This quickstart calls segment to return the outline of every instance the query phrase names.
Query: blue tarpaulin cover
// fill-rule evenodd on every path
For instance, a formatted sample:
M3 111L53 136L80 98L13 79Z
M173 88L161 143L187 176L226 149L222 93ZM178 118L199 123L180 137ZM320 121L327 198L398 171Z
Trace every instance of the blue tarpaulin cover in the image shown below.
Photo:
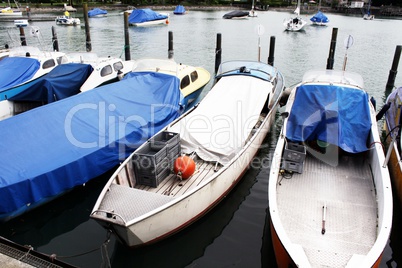
M318 140L326 142L337 146L347 152L354 153L362 152L367 150L367 141L371 127L371 120L367 93L361 90L346 87L330 85L318 85L303 85L297 88L295 99L288 120L286 131L286 136L288 140L299 142Z
M129 23L138 23L157 20L163 19L167 19L169 17L166 15L164 15L156 12L150 9L137 9L133 10L128 19Z
M18 101L37 101L45 103L49 103L72 96L76 94L80 93L80 88L91 74L93 70L92 66L88 64L73 63L63 64L57 66L47 74L33 81L27 83L21 86L21 92L9 98L9 100Z
M177 5L173 13L176 14L184 14L186 11L184 7L185 6L179 5Z
M70 189L106 172L117 165L128 156L146 140L180 115L178 111L182 95L179 88L180 82L178 78L170 75L144 72L145 73L133 73L121 81L103 86L29 111L0 122L0 158L0 220L7 220Z
M33 58L15 57L6 57L0 61L0 99L5 99L4 96L6 90L16 86L25 82L32 78L39 69L40 68L40 64L38 60Z
M309 19L313 22L322 23L328 23L329 21L329 20L326 15L325 15L320 11L319 11L311 18Z
M103 15L107 14L107 11L99 8L95 8L89 11L88 12L88 17L93 17L99 15Z

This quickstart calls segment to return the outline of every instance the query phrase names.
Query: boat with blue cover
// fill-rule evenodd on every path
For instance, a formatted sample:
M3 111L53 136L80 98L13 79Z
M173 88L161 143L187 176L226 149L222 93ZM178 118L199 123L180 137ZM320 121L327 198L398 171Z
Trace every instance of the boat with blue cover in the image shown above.
M133 9L128 19L129 25L136 26L145 26L158 25L165 24L165 25L169 23L169 18L168 14L164 14L156 12L151 9L147 8L143 9Z
M175 76L154 72L133 73L125 76L123 80L110 84L37 108L1 121L0 126L1 139L0 148L5 153L0 155L0 163L2 167L0 171L0 221L7 221L57 197L77 186L81 185L111 169L125 159L146 140L180 115L181 110L180 103L184 96L179 89L180 80Z
M328 17L323 13L320 11L318 11L314 16L310 18L310 20L314 25L323 26L327 25L327 24L329 21Z
M95 8L89 11L88 12L88 17L91 18L103 17L107 16L108 11L99 8Z
M186 10L183 5L177 5L174 11L173 10L173 14L178 15L182 15L186 13Z
M80 88L87 80L93 72L92 66L88 64L68 63L56 66L53 70L43 76L19 86L0 92L0 120L4 119L37 107L63 99L81 93Z
M375 108L364 88L363 79L359 74L344 71L330 70L314 70L306 72L301 83L292 88L283 116L283 123L271 164L268 186L268 198L272 241L278 267L380 267L381 259L389 238L392 225L393 209L392 187L377 124Z

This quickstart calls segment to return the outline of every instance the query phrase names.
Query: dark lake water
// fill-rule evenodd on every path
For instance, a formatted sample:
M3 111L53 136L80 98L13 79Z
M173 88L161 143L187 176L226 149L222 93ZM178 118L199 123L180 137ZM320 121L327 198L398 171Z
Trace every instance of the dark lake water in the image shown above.
M0 226L0 234L18 243L32 245L36 250L49 254L55 254L62 260L80 267L99 267L108 263L113 267L275 267L274 255L271 245L267 211L268 205L268 178L271 156L274 150L281 123L279 117L265 141L266 145L258 154L262 164L250 168L234 191L208 215L182 232L156 245L136 250L130 250L118 243L112 236L106 245L107 232L88 217L101 190L111 173L91 181L84 187L80 187L53 202L8 223ZM258 60L258 47L261 46L261 60L266 61L268 57L270 36L275 36L275 65L285 76L286 85L290 86L300 81L305 71L312 69L322 69L326 67L333 27L338 28L338 33L334 69L341 69L347 53L347 70L359 73L363 76L366 89L376 100L378 109L382 106L386 97L385 87L392 64L396 46L402 44L402 28L402 20L380 19L366 21L359 17L327 14L331 23L326 27L306 26L304 31L295 33L284 32L282 22L289 14L275 11L259 12L258 17L240 21L234 20L223 20L222 16L229 11L191 11L183 16L171 16L168 26L129 29L132 59L147 57L167 58L168 52L168 31L173 32L175 60L186 64L203 66L213 74L215 61L216 35L222 33L222 61L238 59ZM90 19L92 50L102 56L124 56L123 16L114 10L105 18ZM389 243L385 250L381 267L395 267L402 264L402 237L398 227L401 223L401 208L395 207L394 226ZM56 27L61 52L85 51L85 27ZM51 26L56 26L54 22L33 22L31 26L39 27L41 33L40 46L44 49L51 49ZM0 44L9 43L9 36L18 41L19 37L12 23L4 23L0 23ZM344 41L350 34L354 37L354 45L346 52ZM38 45L38 40L28 35L28 45ZM258 25L263 25L264 32L260 37L256 30ZM402 75L397 75L396 86L402 85ZM211 88L211 82L204 91L203 96Z

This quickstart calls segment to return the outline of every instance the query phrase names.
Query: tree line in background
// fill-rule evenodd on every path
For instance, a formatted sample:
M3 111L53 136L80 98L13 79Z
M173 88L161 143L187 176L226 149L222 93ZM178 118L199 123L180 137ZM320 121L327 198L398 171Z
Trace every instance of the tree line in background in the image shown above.
M180 4L186 6L186 5L193 6L202 6L227 5L238 6L251 7L252 3L252 0L245 0L241 1L231 0L188 0L184 1L180 0L122 0L118 1L114 0L89 1L83 0L68 0L70 5L81 4L87 2L92 4L93 2L100 3L113 3L120 2L123 4L136 6L149 5L176 5ZM269 6L274 7L283 6L287 6L292 3L292 0L255 0L255 7L262 6L262 7ZM379 7L382 6L402 6L402 0L365 0L365 2L371 1L371 5ZM322 0L321 2L322 6L337 6L340 1L338 0ZM41 2L47 2L52 3L58 2L62 3L67 1L59 0L41 0ZM307 2L310 0L302 0L302 2ZM40 0L32 0L35 2Z

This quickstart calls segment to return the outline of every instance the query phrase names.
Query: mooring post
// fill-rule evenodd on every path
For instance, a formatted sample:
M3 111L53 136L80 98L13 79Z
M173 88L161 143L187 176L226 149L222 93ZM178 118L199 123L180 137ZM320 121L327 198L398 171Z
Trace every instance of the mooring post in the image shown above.
M393 89L399 63L401 52L402 46L400 45L398 45L395 50L394 58L393 61L391 69L389 73L388 82L387 80L386 89L388 91Z
M168 57L169 59L173 59L174 52L173 49L173 33L174 32L170 31L168 33Z
M336 44L338 29L339 28L333 28L331 41L329 53L329 56L327 60L327 65L326 69L332 70L333 69L334 61L335 52Z
M221 57L222 53L221 42L222 40L221 35L219 32L217 35L217 40L215 54L215 73L216 73L221 63Z
M85 25L86 39L86 51L89 52L92 50L91 42L90 31L89 25L88 12L88 8L87 4L83 4L83 9Z
M24 29L23 27L19 27L20 33L20 38L22 47L23 46L27 46L26 40L25 36Z
M274 66L274 60L275 44L275 38L276 40L275 36L271 36L270 39L270 45L269 52L268 63L269 65Z
M130 48L129 33L128 13L129 12L124 12L124 34L125 44L124 48L125 54L125 59L126 61L131 60Z
M59 51L59 47L58 42L57 35L56 31L55 26L52 26L52 38L53 50L55 51Z

